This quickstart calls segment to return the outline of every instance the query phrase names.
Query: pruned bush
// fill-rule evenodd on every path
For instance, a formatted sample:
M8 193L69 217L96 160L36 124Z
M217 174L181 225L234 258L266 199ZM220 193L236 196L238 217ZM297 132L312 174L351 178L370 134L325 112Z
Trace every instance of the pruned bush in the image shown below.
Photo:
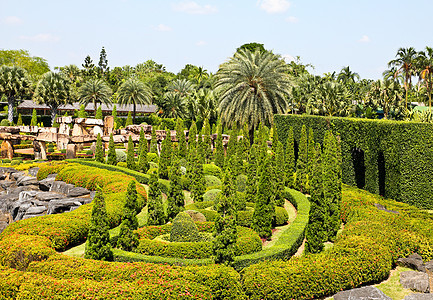
M174 219L172 228L170 232L170 242L195 242L200 241L200 236L196 225L188 214L184 212L180 212Z

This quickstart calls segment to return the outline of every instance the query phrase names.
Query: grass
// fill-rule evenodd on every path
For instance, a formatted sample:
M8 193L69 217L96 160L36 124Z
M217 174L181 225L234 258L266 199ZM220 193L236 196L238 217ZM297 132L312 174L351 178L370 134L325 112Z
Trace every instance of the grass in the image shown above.
M400 283L400 276L401 272L406 271L412 271L411 269L403 267L398 267L390 272L390 277L386 280L382 282L379 284L375 285L376 287L388 296L392 298L394 300L401 300L405 298L405 296L406 296L414 292L408 289L403 288L403 287Z

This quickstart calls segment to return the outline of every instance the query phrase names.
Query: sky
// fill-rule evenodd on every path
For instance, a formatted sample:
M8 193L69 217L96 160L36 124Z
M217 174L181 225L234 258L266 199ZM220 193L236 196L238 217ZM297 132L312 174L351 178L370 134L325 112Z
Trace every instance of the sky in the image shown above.
M129 65L133 66L151 59L165 66L168 72L178 73L187 63L201 66L213 73L217 71L220 64L232 56L237 48L245 43L256 42L264 44L265 48L283 56L288 60L299 56L302 63L314 65L310 72L320 75L327 72L339 71L347 66L363 78L378 80L400 47L413 47L418 51L433 45L430 15L433 10L433 0L356 0L303 0L162 0L158 1L138 0L55 0L0 0L0 49L26 49L33 56L39 56L47 60L50 68L72 64L80 66L88 54L97 65L101 48L105 47L110 67Z

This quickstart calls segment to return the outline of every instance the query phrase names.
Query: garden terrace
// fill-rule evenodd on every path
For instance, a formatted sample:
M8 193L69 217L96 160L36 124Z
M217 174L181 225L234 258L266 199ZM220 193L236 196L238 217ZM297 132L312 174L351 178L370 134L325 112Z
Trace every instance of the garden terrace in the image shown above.
M384 120L327 117L303 115L275 115L275 122L277 131L281 141L285 142L289 128L293 126L295 139L299 143L301 129L303 125L314 130L315 140L322 140L326 130L330 129L339 134L341 141L343 182L350 185L365 189L371 192L414 205L423 208L433 208L433 154L433 124Z

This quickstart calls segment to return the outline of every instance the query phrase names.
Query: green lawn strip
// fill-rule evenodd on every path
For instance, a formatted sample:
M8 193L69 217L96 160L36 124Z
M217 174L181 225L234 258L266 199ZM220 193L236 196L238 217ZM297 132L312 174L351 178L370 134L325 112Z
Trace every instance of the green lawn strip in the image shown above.
M285 203L284 207L288 213L289 217L288 223L287 225L275 227L276 231L272 234L272 240L264 245L263 248L264 249L268 248L273 247L276 242L290 225L296 218L296 210L294 206L290 204L290 202L286 200Z
M234 268L239 270L248 266L265 260L288 259L294 254L302 243L306 226L308 222L310 203L305 195L297 191L286 188L285 193L291 194L285 198L291 200L295 203L291 203L297 208L297 217L293 223L289 224L281 234L279 238L272 246L255 253L244 255L236 257L234 264Z
M401 272L406 271L414 271L408 268L398 266L393 270L391 270L390 277L386 280L375 286L384 293L388 296L395 300L399 300L404 299L407 295L415 293L409 289L405 289L400 283L400 276Z
M82 258L84 257L85 249L85 243L83 243L64 252L62 253L65 255L73 257L78 257Z
M114 256L116 261L131 262L142 262L163 264L178 265L206 265L214 263L212 259L208 258L209 259L187 259L166 257L145 255L137 253L124 251L119 249L113 249Z

